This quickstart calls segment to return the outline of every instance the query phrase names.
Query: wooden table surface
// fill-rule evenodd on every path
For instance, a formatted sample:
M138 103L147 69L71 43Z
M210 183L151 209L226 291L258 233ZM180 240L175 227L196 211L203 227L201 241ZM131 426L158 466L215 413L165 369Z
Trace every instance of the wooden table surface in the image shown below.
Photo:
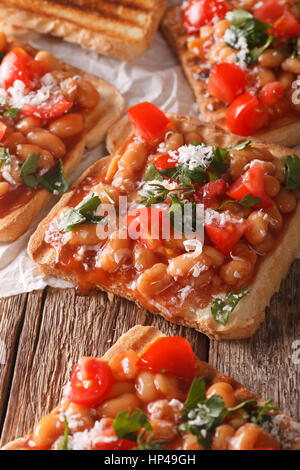
M300 260L294 262L279 292L273 298L264 323L250 340L220 343L208 340L205 336L193 330L169 323L160 317L139 309L134 304L116 297L111 297L104 293L95 294L90 297L81 297L76 295L75 289L62 290L51 288L0 300L0 338L2 365L0 365L0 430L3 444L13 439L27 434L32 428L35 422L56 405L61 395L62 387L69 378L73 365L81 355L102 355L119 336L136 324L153 325L161 329L164 333L182 335L192 343L195 352L202 360L207 360L215 367L221 371L232 376L265 399L274 398L275 403L286 413L300 420L300 365L292 360L294 342L300 339L300 284Z

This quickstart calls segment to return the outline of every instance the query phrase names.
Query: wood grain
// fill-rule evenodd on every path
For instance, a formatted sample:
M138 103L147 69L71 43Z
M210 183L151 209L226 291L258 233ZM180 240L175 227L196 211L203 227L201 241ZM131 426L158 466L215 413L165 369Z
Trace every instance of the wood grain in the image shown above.
M193 330L170 323L159 316L153 316L146 311L138 309L135 304L100 292L89 297L78 297L74 289L63 290L50 288L44 290L0 300L0 340L5 342L7 350L6 364L0 367L0 416L2 416L2 445L15 438L27 434L40 417L52 409L60 399L63 385L68 381L74 364L81 355L94 355L101 356L123 333L136 324L153 325L161 329L164 333L186 337L191 343L196 354L203 360L210 358L212 365L235 378L265 398L273 396L284 412L299 419L299 393L300 365L292 364L292 342L300 338L299 311L299 285L300 261L296 261L291 269L288 277L283 283L279 294L274 297L265 323L251 340L229 343L210 342L205 336Z

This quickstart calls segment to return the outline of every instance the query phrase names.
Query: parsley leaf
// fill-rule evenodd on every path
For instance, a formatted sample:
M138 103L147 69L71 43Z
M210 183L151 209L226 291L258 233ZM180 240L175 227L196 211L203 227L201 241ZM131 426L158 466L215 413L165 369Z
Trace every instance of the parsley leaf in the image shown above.
M153 430L148 419L147 415L137 408L130 416L130 411L125 411L119 412L112 424L114 430L116 434L119 439L126 439L130 440L135 441L137 440L138 432L142 429L149 430Z
M52 168L44 175L37 175L36 177L39 184L50 193L65 193L68 189L69 185L64 171L63 164L61 159L59 159L56 165Z
M157 169L153 163L150 163L147 168L146 171L144 179L145 182L156 180L161 181L163 181L163 177Z
M83 223L92 223L94 224L99 222L104 218L98 216L94 214L97 209L101 203L101 200L97 194L91 193L83 199L84 200L74 208L69 209L63 216L60 221L58 229L65 232L70 231L74 228Z
M154 433L150 433L148 437L145 438L146 431L143 431L137 438L137 447L133 448L133 450L164 450L163 446L166 442L162 440L154 440Z
M6 108L8 109L4 112L4 116L10 116L15 120L17 120L21 109L19 108L9 107L11 108Z
M271 431L272 427L272 417L269 413L272 411L274 411L278 410L278 408L274 406L272 406L273 400L271 399L262 404L258 404L251 410L250 411L250 420L254 423L258 425L262 426L268 430Z
M251 140L247 140L245 141L240 143L235 146L231 146L227 147L227 150L239 151L243 150L248 147L251 146L252 141Z
M295 190L300 189L300 158L298 155L294 154L295 155L290 155L286 157L284 161L285 165L286 180L286 184L285 188L289 190Z
M69 427L66 416L64 414L64 423L65 427L64 431L64 435L59 444L58 449L59 450L70 450L69 447L68 441L69 431Z
M247 295L250 291L248 287L246 287L241 289L237 292L233 291L230 292L225 299L219 298L215 298L212 305L211 309L211 313L215 320L219 323L225 326L229 319L230 315L234 310L236 306L243 297Z
M274 37L269 35L265 43L265 44L260 47L256 47L251 50L250 53L252 59L252 63L258 62L257 61L258 59L261 54L273 43L274 39Z
M228 204L235 203L239 204L244 207L247 208L259 206L263 205L262 204L262 199L259 197L255 197L251 194L248 194L243 197L240 201L236 200L229 200L224 202L218 209L218 211L220 211L224 209Z
M11 157L9 149L4 147L0 147L0 170L3 164L10 164L10 159Z
M36 188L38 184L37 178L36 178L35 174L37 170L38 166L38 161L40 157L40 153L34 154L36 153L31 153L27 158L21 167L21 171L20 175L23 181L28 187L32 188Z
M215 169L218 173L222 173L226 171L228 167L226 162L228 155L228 150L216 146L214 150L214 157L212 161L212 164Z

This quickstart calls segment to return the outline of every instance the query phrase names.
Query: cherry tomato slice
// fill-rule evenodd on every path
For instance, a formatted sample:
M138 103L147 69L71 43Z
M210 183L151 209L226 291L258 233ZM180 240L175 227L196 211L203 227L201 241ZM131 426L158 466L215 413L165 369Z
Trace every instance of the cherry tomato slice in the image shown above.
M112 373L109 366L102 360L98 358L86 357L82 357L74 369L71 378L70 388L68 396L68 401L85 406L92 406L101 402L109 393L112 387L113 381Z
M133 441L125 439L117 439L114 429L110 426L102 431L100 435L95 440L94 438L95 443L93 446L93 450L131 450L138 445Z
M226 4L223 0L193 0L189 2L184 11L183 17L183 21L184 27L187 33L193 33L198 31L203 25L213 24L213 21L217 18L221 19L224 18L229 9Z
M230 104L238 96L244 93L247 82L247 73L243 70L236 64L224 63L220 63L213 68L210 74L208 82L208 91L212 97L213 96L217 98L225 103Z
M40 78L47 73L48 69L47 65L43 62L34 60L27 52L20 48L16 48L7 53L1 62L0 71L0 83L7 89L14 84L15 80L19 80L23 82L27 89L33 90L39 86Z
M143 352L137 363L137 367L143 370L147 370L159 373L165 373L174 375L179 377L191 379L195 376L195 357L190 343L185 339L181 337L167 337L165 338L159 338Z
M205 228L206 232L213 244L223 252L227 257L247 230L250 224L245 220L231 215L230 220L221 223L217 218L208 223L205 223Z
M271 106L275 104L280 98L282 98L284 91L284 87L282 83L278 81L274 81L269 83L264 86L260 92L259 99L261 103L265 106Z
M4 137L5 135L7 130L7 126L3 123L0 120L0 142Z
M169 124L169 120L163 112L158 108L152 104L148 102L143 102L132 107L127 110L127 114L129 118L135 129L135 133L140 137L150 142L159 138L163 136L166 131Z
M28 104L24 105L21 112L23 116L29 117L32 116L39 117L42 119L49 119L61 116L63 114L72 108L73 103L69 101L62 95L56 96L50 96L50 98L39 106Z
M274 23L274 32L272 29L271 33L276 37L279 38L283 38L296 37L299 35L300 31L300 24L296 19L290 12L286 10L282 16Z
M168 154L166 154L157 158L154 162L154 164L156 168L158 171L162 171L169 168L173 168L174 166L178 165L178 160L177 160L172 156Z
M268 119L268 114L266 110L261 107L258 100L251 93L246 93L241 95L232 102L227 111L226 124L230 131L234 134L242 136L248 136L256 132L266 124Z
M200 189L196 190L195 194L194 195L195 198L197 203L203 203L205 207L208 207L211 202L215 200L218 197L225 194L228 185L224 179L221 179L214 181L204 184Z
M247 172L231 185L226 194L231 198L237 200L241 200L244 196L252 194L255 197L259 197L262 201L262 205L258 207L268 208L272 206L272 201L270 197L265 193L264 180L264 173L265 173L263 165L259 162L255 162Z
M284 5L280 4L277 0L268 0L263 2L263 4L260 8L255 11L254 16L260 20L264 22L272 24L284 14L285 9Z
M158 248L161 244L162 237L165 229L166 233L170 233L170 217L168 216L168 212L154 207L147 207L134 211L128 211L127 215L124 222L127 227L129 236L131 239L138 240L149 248L154 249Z

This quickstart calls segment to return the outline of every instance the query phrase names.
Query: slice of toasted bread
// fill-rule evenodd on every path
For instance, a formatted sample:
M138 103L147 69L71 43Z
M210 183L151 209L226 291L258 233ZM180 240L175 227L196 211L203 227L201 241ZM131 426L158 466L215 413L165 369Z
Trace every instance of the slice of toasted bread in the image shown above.
M62 70L84 78L90 81L95 87L99 93L100 97L99 105L86 117L85 124L85 131L81 138L64 159L64 168L67 176L71 174L78 165L83 155L85 147L92 148L101 143L104 139L108 129L120 116L124 107L124 99L117 89L102 79L80 70L68 64L60 62ZM0 230L0 242L9 242L15 240L26 231L28 227L50 200L52 196L48 191L42 189L37 191L27 203L14 210L9 214L1 219ZM30 53L36 53L37 51L27 44L11 39L10 47L17 45L22 47Z
M115 57L124 60L129 60L142 54L151 44L167 4L167 0L122 0L115 2L104 0L79 2L74 0L64 1L53 0L49 1L43 0L0 0L0 16L5 17L5 22L17 26L26 27L35 31L61 37L67 41L77 43L85 48L94 50L102 54Z
M300 219L300 201L298 206L289 223L288 228L284 231L284 235L270 256L266 256L261 262L256 275L250 285L250 294L246 296L240 301L232 314L226 326L217 323L211 314L211 305L196 312L190 312L188 316L177 317L173 321L180 324L194 328L218 340L225 339L238 339L250 337L264 319L265 309L268 305L273 294L279 289L281 281L286 275L290 265L299 251L299 241L298 231ZM66 194L41 223L29 242L28 253L43 274L56 276L70 281L76 284L77 280L75 272L63 273L56 267L56 254L54 249L46 246L43 241L50 222L68 203L77 187L83 179L106 170L113 156L109 156L93 165L75 184L73 191ZM236 143L237 139L210 125L206 125L194 118L168 114L168 117L179 125L189 129L198 130L207 144L223 147ZM113 154L118 151L127 142L132 132L132 128L127 118L123 118L111 128L107 137L107 144L109 151ZM120 283L113 283L109 286L97 285L95 287L114 294L120 295L141 305L140 301ZM275 144L267 144L267 148L275 158L282 159L289 153L289 149ZM161 315L170 320L169 315L154 305L150 309L152 313ZM266 148L266 144L259 142L254 142L257 147Z
M147 327L139 325L131 329L125 334L107 351L103 357L104 360L109 361L118 354L129 349L134 350L139 356L145 348L153 343L157 339L166 335L154 327L149 326ZM217 382L224 382L228 383L233 387L236 398L239 403L251 399L256 399L261 404L262 400L234 379L224 375L213 368L207 363L197 359L196 366L196 376L205 378L207 387ZM288 449L292 446L298 448L300 437L300 425L291 418L279 411L275 413L281 430L280 435L280 442L283 449ZM20 438L8 443L1 450L19 450L26 444L26 438Z
M187 36L183 28L182 19L182 10L180 5L171 7L167 10L162 23L162 30L168 42L178 57L187 78L194 92L200 112L206 122L213 123L228 132L225 120L227 108L218 99L211 96L207 93L207 85L206 80L208 76L209 72L206 65L199 59L195 59L187 49ZM264 141L276 143L292 147L300 144L300 117L292 115L274 121L266 128L254 134L253 138Z

